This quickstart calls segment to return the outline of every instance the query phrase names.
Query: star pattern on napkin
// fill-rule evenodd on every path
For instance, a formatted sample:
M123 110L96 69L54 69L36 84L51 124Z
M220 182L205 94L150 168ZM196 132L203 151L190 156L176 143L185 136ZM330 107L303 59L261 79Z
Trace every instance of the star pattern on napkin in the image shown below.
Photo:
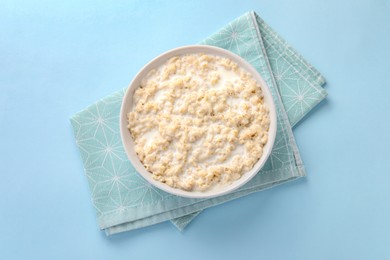
M99 216L124 216L126 212L130 214L132 209L139 208L138 214L145 211L146 207L151 208L155 205L163 205L163 201L174 196L157 189L144 180L135 170L128 160L121 143L119 128L119 111L125 90L121 90L107 97L73 116L71 120L77 143L83 160L85 172L90 186L93 204L97 211ZM283 104L289 119L278 117L278 129L273 150L260 174L271 174L282 168L295 167L294 149L288 134L288 129L297 122L326 95L324 90L308 81L308 75L299 74L296 70L296 65L286 58L288 49L284 44L279 44L280 39L261 20L257 20L262 32L262 38L269 60L259 58L261 51L258 42L260 37L253 24L252 16L248 13L235 20L224 28L201 43L216 46L227 49L239 55L250 63L256 63L261 67L260 71L268 71L270 66L283 103L277 109L278 116L285 113L281 111ZM186 225L197 213L176 220L176 224L180 226ZM267 83L272 81L272 75L262 75ZM275 46L284 46L282 51ZM178 205L186 200L182 198ZM274 95L276 90L271 89Z

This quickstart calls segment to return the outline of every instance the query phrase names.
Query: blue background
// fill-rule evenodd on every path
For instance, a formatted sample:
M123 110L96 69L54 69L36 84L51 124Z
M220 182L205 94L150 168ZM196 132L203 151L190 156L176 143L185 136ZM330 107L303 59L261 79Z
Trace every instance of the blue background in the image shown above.
M154 258L187 259L390 259L390 136L390 86L388 78L390 73L390 0L340 1L279 0L235 1L111 1L35 1L1 0L0 6L0 259L150 259ZM98 99L126 86L141 67L157 54L177 46L196 43L248 10L254 10L325 75L329 96L294 131L308 174L307 178L239 199L205 211L182 234L168 222L108 238L98 229L79 153L74 142L69 117Z

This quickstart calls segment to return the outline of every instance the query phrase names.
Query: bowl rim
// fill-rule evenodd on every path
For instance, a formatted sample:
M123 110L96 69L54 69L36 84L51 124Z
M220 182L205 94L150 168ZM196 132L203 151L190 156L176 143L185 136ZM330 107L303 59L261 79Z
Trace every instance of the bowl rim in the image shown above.
M251 64L238 55L227 50L218 47L207 45L186 45L169 50L157 56L150 61L139 70L130 83L124 94L120 110L120 118L119 122L121 141L127 156L130 162L138 173L150 184L159 189L174 195L189 198L210 198L223 195L233 191L243 186L259 173L270 155L274 144L277 130L277 115L275 105L271 91L263 78ZM196 191L187 191L171 187L161 182L154 180L151 173L147 171L135 153L133 139L127 127L127 113L131 111L127 109L132 102L133 92L137 89L142 78L152 69L157 67L172 57L192 53L202 53L225 57L230 59L237 63L239 66L252 75L255 80L260 83L266 103L269 109L270 121L270 127L268 133L268 140L263 149L263 154L250 171L245 173L237 180L230 184L217 189L213 189L204 192Z

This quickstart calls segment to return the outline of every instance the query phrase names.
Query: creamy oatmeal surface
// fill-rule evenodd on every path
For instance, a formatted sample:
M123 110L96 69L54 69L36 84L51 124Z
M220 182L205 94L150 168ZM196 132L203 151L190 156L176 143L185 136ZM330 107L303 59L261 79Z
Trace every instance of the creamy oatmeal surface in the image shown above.
M264 102L261 87L250 75L229 59L217 56L198 53L174 57L169 60L159 67L149 72L134 93L132 110L128 115L128 127L135 143L135 150L140 160L155 179L175 188L191 191L203 191L227 185L240 178L243 174L252 169L254 165L262 155L262 149L267 142L270 123L269 110Z

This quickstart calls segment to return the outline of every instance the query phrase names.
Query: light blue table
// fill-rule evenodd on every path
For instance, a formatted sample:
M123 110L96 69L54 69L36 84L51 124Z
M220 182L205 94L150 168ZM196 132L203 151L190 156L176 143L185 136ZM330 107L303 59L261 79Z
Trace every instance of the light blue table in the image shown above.
M109 5L101 1L31 1L1 0L0 8L0 259L153 259L166 257L170 259L306 259L390 259L390 134L390 86L388 78L390 73L390 0L342 1L264 1L227 1L210 4L206 1L115 1ZM244 12L254 9L275 29L325 75L329 97L294 130L309 176L305 179L246 197L205 211L182 234L167 223L107 238L97 227L81 162L68 119L71 115L98 99L126 85L142 65L161 52L180 45L196 43Z

